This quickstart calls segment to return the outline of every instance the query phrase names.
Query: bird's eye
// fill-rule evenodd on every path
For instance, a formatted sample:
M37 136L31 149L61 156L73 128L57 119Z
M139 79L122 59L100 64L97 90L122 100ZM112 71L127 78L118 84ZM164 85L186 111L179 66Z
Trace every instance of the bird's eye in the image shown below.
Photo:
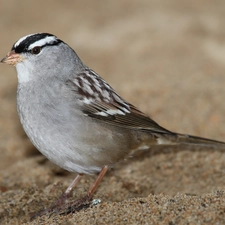
M37 46L33 48L32 47L31 53L35 55L39 54L41 50L41 47Z

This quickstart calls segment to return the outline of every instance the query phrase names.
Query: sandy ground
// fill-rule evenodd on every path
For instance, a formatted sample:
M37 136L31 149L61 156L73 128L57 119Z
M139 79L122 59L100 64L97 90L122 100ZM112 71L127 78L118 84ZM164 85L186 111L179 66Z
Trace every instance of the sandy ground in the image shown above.
M137 1L133 0L115 1L100 0L92 1L39 1L35 2L27 1L0 0L0 56L4 57L15 41L26 34L38 32L47 32L55 34L75 49L84 62L97 72L105 79L126 99L148 114L160 124L170 130L225 141L225 91L224 87L225 81L225 1L216 0L192 1L173 0L169 1L148 0ZM31 144L22 129L16 111L16 94L17 78L14 69L5 65L0 65L0 224L171 224L225 224L225 152L215 149L205 148L193 149L187 146L150 149L147 154L137 154L131 159L121 162L105 176L94 197L101 200L100 204L82 210L74 214L45 216L29 221L29 214L49 205L63 192L76 175L62 170L44 158ZM74 198L85 194L96 176L85 176L73 193Z

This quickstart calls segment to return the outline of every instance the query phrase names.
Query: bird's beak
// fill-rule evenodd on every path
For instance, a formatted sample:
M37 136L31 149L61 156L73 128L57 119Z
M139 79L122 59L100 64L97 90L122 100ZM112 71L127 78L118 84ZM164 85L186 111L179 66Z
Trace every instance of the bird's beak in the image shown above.
M19 54L15 53L15 51L13 50L9 52L6 56L6 57L3 58L0 62L2 63L6 63L6 64L15 66L18 62L21 62L25 59Z

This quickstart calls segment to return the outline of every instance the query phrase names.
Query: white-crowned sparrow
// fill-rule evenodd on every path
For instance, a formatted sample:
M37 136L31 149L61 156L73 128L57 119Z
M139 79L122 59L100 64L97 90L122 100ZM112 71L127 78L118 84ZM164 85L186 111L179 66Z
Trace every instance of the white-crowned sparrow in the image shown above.
M47 33L37 33L23 37L16 42L6 57L1 60L1 62L15 66L17 71L18 79L17 102L18 113L24 129L26 133L36 148L51 161L68 171L75 172L79 174L57 203L48 209L42 211L39 215L53 211L57 213L58 209L69 207L68 205L62 207L64 200L69 194L73 188L84 174L90 174L99 173L98 177L86 196L82 199L73 202L74 210L81 205L90 200L100 181L110 166L127 156L128 153L143 146L150 146L160 144L178 144L183 143L188 144L221 145L225 146L225 143L193 136L174 133L160 126L146 115L118 95L113 88L109 85L96 73L84 65L73 49L55 36Z

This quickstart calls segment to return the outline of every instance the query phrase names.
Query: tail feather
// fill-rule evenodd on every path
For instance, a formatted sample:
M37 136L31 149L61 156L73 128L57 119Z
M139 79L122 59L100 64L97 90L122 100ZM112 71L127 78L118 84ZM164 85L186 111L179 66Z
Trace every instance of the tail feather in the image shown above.
M185 144L198 145L215 146L225 147L225 142L223 142L215 140L204 138L196 136L181 134L177 134L177 137L175 141L178 144Z

